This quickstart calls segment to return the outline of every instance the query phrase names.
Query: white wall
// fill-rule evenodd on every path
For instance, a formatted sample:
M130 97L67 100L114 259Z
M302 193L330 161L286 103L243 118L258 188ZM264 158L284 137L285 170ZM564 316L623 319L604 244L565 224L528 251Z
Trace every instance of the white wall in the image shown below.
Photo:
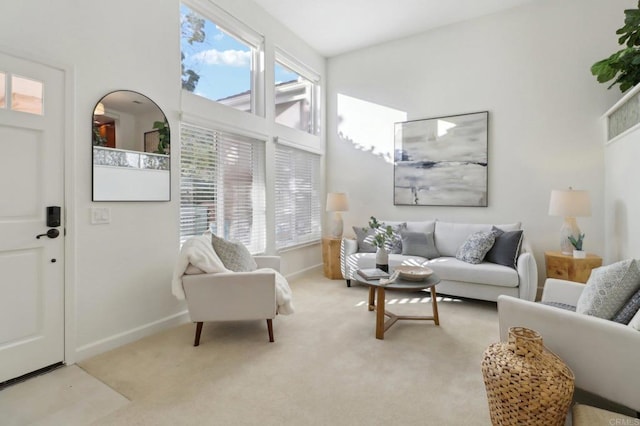
M91 116L96 102L107 93L119 89L134 90L151 98L167 114L175 147L179 138L179 114L181 106L179 29L179 1L131 0L114 0L103 4L65 0L51 2L24 0L4 3L0 15L0 49L66 68L69 72L67 127L67 154L67 299L71 305L67 312L67 361L74 361L134 339L175 322L185 320L185 305L177 301L170 293L171 272L179 245L179 150L172 150L172 202L92 203L91 198ZM277 40L283 47L320 67L317 71L324 76L324 59L312 52L294 36L249 2L219 1L222 5L267 36ZM286 273L290 274L321 263L318 246L288 253L283 260ZM110 207L112 223L105 225L90 225L91 206Z
M617 89L608 90L591 76L589 69L592 64L618 50L616 29L623 25L625 8L635 6L633 1L568 0L564 1L540 0L504 12L434 30L418 35L332 58L328 62L327 190L349 192L351 210L344 214L345 228L364 225L370 215L385 219L431 219L483 223L505 223L521 221L534 248L541 279L545 276L543 251L559 249L558 237L562 218L547 216L550 190L572 187L591 191L592 217L577 219L586 236L585 249L603 255L604 246L603 215L604 161L599 117L621 96ZM481 111L489 110L489 198L488 208L408 206L393 206L392 122L404 114L408 120ZM344 108L342 99L355 99L388 109L388 122L382 136L380 118L370 119L353 108ZM352 134L338 134L345 126L341 123L349 123L348 129L360 128ZM365 129L378 128L375 133L367 134Z
M640 198L637 184L640 180L640 169L637 162L640 157L640 123L636 125L605 143L605 262L610 263L631 258L640 259L640 241L637 237L640 233ZM626 93L624 98L610 109L606 115L610 115L628 101L633 105L637 104L637 94L640 90L640 84ZM604 118L602 124L605 130L608 119ZM604 135L603 141L607 139Z

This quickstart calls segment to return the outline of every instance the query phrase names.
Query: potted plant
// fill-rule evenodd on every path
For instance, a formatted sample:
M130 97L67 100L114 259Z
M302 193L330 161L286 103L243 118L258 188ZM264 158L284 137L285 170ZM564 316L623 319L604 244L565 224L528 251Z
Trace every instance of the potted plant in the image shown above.
M624 26L617 30L615 33L621 36L617 39L619 44L626 47L614 53L610 56L595 63L591 68L592 74L597 77L597 82L604 83L615 79L609 88L620 83L620 91L624 92L633 87L640 82L640 0L637 9L628 9L624 11L625 17Z
M163 154L169 154L170 144L170 131L169 126L167 120L163 121L155 121L153 125L153 129L157 129L159 134L159 140L156 152L154 153Z
M372 236L367 238L367 242L369 242L377 248L376 255L376 266L378 267L381 265L387 266L388 270L388 257L390 246L396 241L397 236L393 231L392 227L388 225L384 226L373 216L371 216L368 224L369 228L374 231ZM365 232L366 228L364 228Z
M570 241L574 248L573 253L573 257L576 258L586 258L586 253L583 249L583 242L585 235L584 233L578 235L578 238L575 238L573 235L568 237L569 241Z

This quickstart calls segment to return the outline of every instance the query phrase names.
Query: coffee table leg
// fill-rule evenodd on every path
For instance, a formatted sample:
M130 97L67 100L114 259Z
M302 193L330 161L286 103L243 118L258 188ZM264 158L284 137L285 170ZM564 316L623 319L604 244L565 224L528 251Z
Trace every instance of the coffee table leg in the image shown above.
M385 291L384 287L377 287L377 298L376 321L376 339L384 339L385 317Z
M436 295L435 286L432 286L430 289L432 301L432 305L434 321L435 325L439 325L439 319L438 312Z
M368 309L369 311L373 311L375 307L375 291L374 287L369 287L369 300Z

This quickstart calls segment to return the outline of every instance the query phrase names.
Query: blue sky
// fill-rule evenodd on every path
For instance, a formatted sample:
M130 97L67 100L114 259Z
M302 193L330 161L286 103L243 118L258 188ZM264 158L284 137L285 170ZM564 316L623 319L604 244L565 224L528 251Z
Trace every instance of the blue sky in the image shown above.
M249 46L219 29L214 23L205 19L205 40L201 43L188 44L185 39L181 37L181 49L185 56L184 64L187 69L191 69L201 76L194 93L210 99L217 100L250 90L251 50ZM276 66L275 73L275 82L295 80L299 75L280 66ZM191 10L181 4L181 19Z

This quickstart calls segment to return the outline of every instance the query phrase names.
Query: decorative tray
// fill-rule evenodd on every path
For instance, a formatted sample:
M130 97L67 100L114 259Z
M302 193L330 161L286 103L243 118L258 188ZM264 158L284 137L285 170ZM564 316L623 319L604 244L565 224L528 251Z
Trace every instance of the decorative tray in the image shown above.
M427 267L404 265L399 265L394 268L395 271L399 272L399 277L406 280L413 281L422 281L430 276L434 271Z

